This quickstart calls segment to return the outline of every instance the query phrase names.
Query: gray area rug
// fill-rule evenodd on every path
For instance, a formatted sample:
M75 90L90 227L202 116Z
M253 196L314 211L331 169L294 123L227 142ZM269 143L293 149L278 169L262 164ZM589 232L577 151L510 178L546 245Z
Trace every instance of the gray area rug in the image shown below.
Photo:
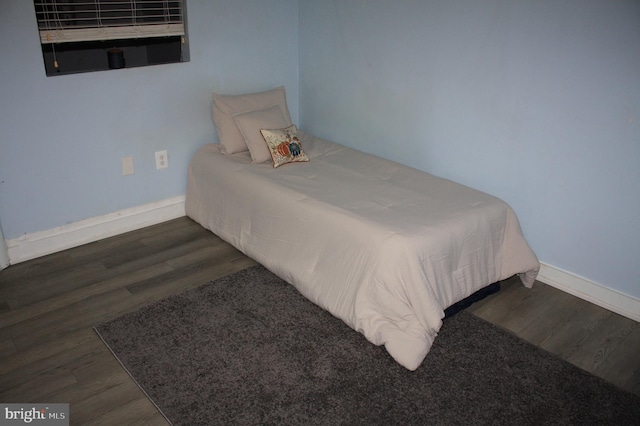
M617 424L640 424L640 399L466 312L447 319L431 351L417 371L411 372L396 364L383 348L372 345L342 322L305 299L293 288L260 266L254 266L95 327L97 332L133 378L172 423L189 425L274 424L308 425L515 424Z

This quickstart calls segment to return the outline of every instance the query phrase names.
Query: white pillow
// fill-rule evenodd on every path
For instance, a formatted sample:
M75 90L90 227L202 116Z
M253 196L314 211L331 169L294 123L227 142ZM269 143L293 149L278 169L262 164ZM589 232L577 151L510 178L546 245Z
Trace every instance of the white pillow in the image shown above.
M261 133L261 129L274 129L287 127L293 124L286 119L279 104L275 104L267 108L241 113L233 114L234 121L239 129L250 152L253 162L260 163L271 160L271 153Z
M222 153L230 154L249 150L232 116L232 114L263 109L276 104L280 105L285 118L291 124L291 120L286 101L286 94L284 85L269 91L238 95L225 95L213 93L213 98L212 117L221 146L220 149Z

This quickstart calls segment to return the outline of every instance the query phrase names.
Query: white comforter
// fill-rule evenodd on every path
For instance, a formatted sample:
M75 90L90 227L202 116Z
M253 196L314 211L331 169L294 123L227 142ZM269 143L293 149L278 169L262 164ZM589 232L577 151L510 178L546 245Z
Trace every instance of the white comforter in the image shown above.
M519 274L525 286L532 286L539 268L538 260L523 237L517 217L508 205L495 197L405 166L302 133L302 146L312 161L273 168L270 163L253 164L248 153L222 155L215 144L202 146L190 164L186 208L189 216L245 253L294 286L309 299L341 319L376 345L384 345L394 359L409 370L417 369L427 354L441 326L445 308L494 282Z

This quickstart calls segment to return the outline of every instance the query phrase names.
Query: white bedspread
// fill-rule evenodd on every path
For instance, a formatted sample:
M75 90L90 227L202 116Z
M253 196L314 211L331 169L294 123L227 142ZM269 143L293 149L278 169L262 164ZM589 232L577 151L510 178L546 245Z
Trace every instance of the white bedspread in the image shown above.
M189 216L245 253L294 286L309 299L341 319L376 345L384 345L394 359L408 369L415 370L426 356L441 326L445 308L494 282L519 274L525 286L532 286L539 269L538 260L523 237L517 217L509 206L497 198L467 187L417 170L302 133L302 146L312 161L273 168L270 163L254 164L248 153L221 155L216 144L201 147L190 164L186 208Z

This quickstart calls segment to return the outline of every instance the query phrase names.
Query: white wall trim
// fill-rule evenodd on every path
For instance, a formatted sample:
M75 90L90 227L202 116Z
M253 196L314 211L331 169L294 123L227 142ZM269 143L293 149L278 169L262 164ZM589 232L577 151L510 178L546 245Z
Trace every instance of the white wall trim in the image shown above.
M537 280L546 284L607 309L636 321L640 322L640 299L634 297L609 288L584 278L544 263L541 263L541 268Z
M48 230L27 234L17 238L6 241L10 263L13 264L25 261L109 237L181 217L185 216L185 195L167 199L72 223Z

